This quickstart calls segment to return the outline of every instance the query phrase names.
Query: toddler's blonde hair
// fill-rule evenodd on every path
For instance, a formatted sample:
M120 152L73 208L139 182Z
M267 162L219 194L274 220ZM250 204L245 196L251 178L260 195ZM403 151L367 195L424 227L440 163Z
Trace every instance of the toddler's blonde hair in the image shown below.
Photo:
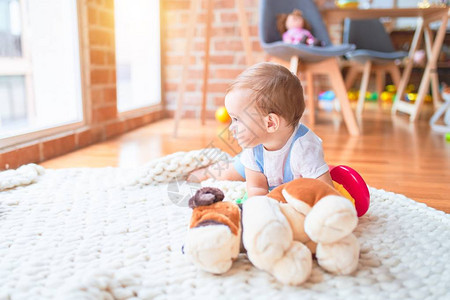
M302 86L297 76L292 73L286 68L280 65L272 63L260 63L250 67L241 73L229 87L226 93L239 89L248 89L253 91L250 101L255 101L257 107L265 115L273 113L285 119L290 126L296 126L298 123L305 109L305 105Z

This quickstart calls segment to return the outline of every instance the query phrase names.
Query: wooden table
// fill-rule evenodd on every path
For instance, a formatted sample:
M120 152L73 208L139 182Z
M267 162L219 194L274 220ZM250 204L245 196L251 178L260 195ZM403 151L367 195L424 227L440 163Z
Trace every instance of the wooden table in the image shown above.
M440 101L439 84L436 68L436 63L446 32L447 23L450 11L450 7L433 7L431 8L406 8L384 9L340 9L336 8L323 10L321 12L324 19L328 24L342 23L345 18L360 19L368 19L386 17L398 18L399 17L417 17L418 20L408 57L397 91L397 101L394 102L392 109L393 114L399 111L410 115L410 122L415 121L429 89L430 79L432 84L433 103L438 106ZM420 45L422 34L424 35L427 57L427 61L419 88L416 100L413 104L404 100L405 90L409 80L413 66L413 58L415 53ZM429 24L435 21L441 21L434 40Z

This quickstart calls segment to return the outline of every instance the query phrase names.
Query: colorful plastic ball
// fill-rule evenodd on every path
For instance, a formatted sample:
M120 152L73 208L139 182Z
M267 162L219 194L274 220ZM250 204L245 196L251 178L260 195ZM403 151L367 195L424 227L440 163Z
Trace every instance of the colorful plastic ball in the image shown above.
M413 102L415 101L417 97L417 93L407 93L406 98L408 101Z
M393 98L394 94L392 92L386 91L384 92L382 92L380 96L381 100L385 102L389 102L393 100Z
M356 101L358 97L357 98L357 93L352 91L349 91L348 93L348 97L349 101Z
M446 133L445 137L446 139L446 141L450 142L450 133Z
M326 91L324 92L319 94L319 100L334 100L335 98L336 97L334 92L332 91Z
M394 85L387 85L385 88L386 91L388 92L395 93L396 91L396 86Z
M216 110L215 115L216 120L222 123L226 123L230 121L231 119L225 107L223 106L221 107L220 107Z
M424 102L431 102L432 100L432 96L430 95L426 95L424 100L426 101Z
M376 101L378 98L378 94L376 93L366 92L365 99L365 100L372 101Z

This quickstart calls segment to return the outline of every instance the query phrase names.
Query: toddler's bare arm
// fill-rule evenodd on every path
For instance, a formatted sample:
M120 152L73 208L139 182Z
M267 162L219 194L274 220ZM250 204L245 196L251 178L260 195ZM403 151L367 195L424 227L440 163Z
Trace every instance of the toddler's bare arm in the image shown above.
M332 186L333 187L334 187L331 176L329 171L327 171L327 172L317 178L318 179Z
M244 179L238 172L234 167L232 163L228 162L220 161L215 164L211 165L206 168L197 169L191 172L187 177L187 181L194 182L200 182L210 178L217 180L245 181Z
M247 186L248 197L250 197L260 195L264 195L268 194L268 184L267 179L263 173L251 170L246 168L245 171Z

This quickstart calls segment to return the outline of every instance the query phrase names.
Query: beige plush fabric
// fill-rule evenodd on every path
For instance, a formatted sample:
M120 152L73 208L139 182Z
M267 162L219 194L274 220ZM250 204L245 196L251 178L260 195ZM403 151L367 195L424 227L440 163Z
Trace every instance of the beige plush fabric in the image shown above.
M280 194L283 189L290 195L296 199L304 202L311 207L315 205L319 200L326 196L331 195L340 195L339 193L328 185L324 185L323 182L313 179L305 178L302 178L295 180L299 183L295 184L288 183L277 187L267 195L281 202L287 202L283 199L280 199Z
M217 202L207 206L200 206L193 209L192 215L190 223L190 228L198 227L203 222L213 221L224 225L228 226L233 234L237 235L240 227L240 215L239 208L235 205L229 202Z

